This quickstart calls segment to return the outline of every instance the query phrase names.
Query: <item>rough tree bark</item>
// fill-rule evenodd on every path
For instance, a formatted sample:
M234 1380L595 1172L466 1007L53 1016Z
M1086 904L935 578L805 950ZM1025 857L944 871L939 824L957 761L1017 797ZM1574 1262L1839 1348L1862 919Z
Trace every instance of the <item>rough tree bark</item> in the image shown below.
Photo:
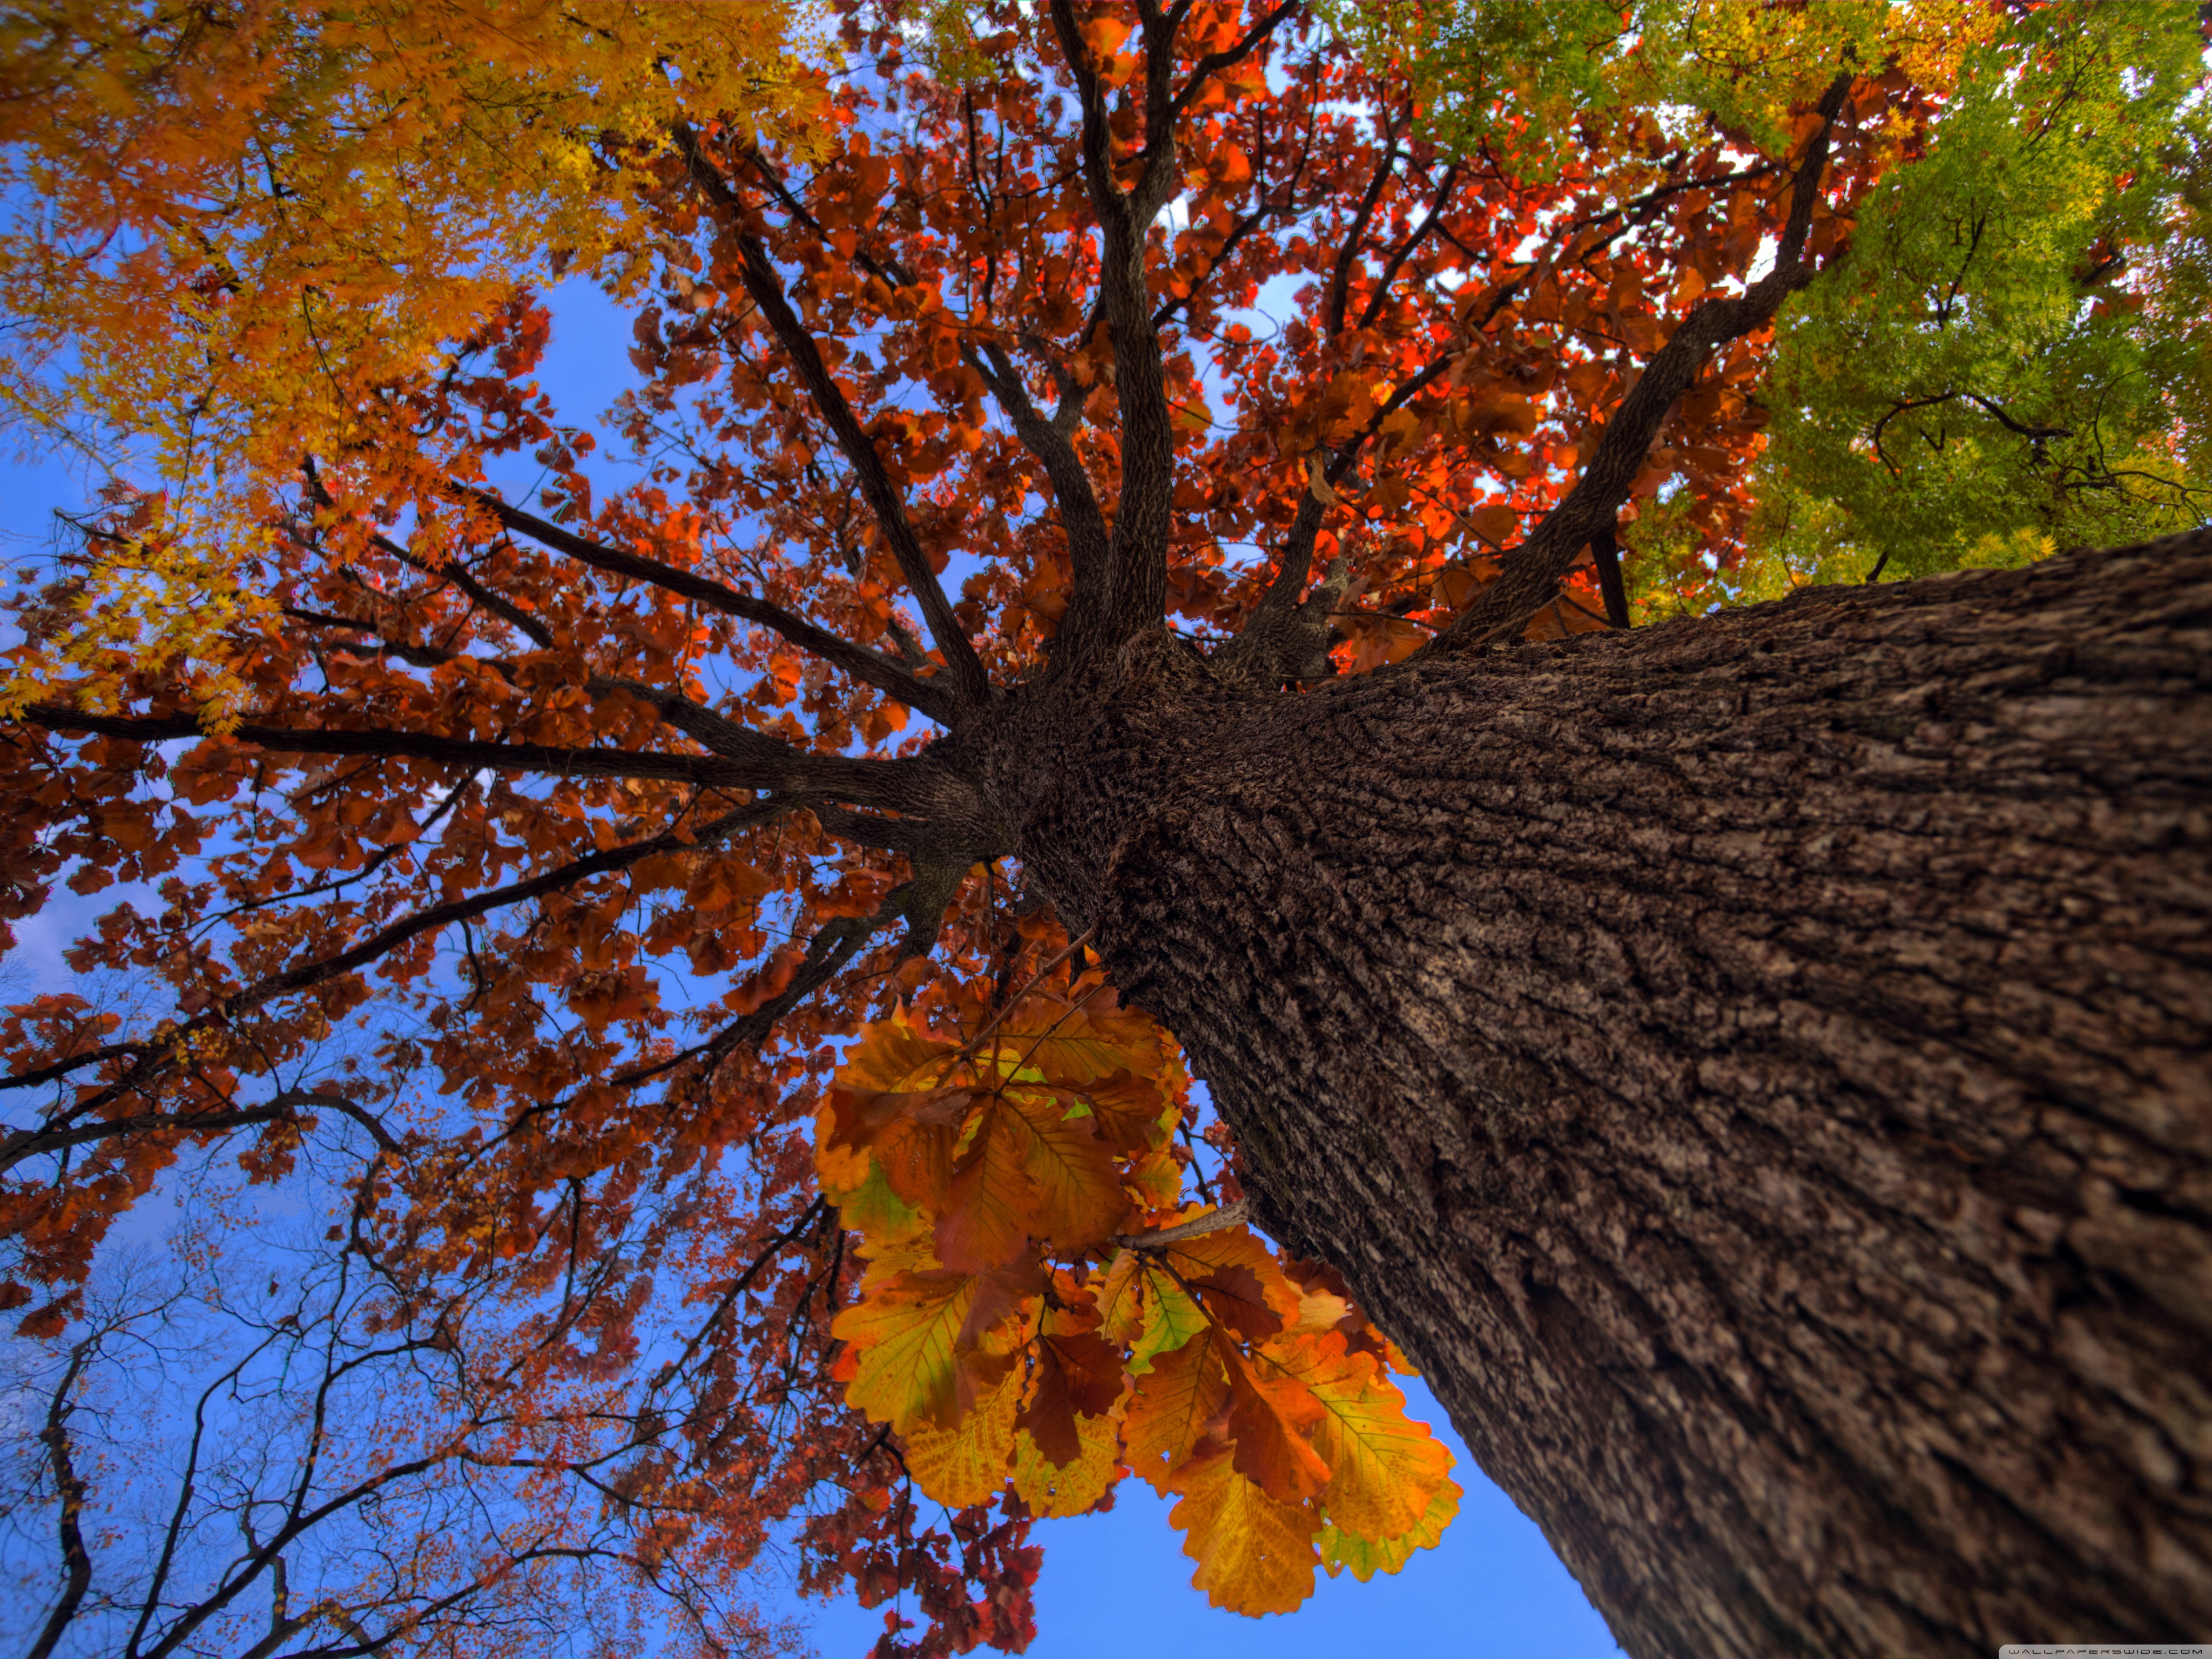
M1091 923L1116 982L1176 1033L1240 1139L1263 1220L1288 1245L1340 1264L1380 1323L1419 1364L1481 1464L1538 1522L1633 1654L1988 1654L2002 1641L2204 1636L2212 1614L2212 535L1875 589L1818 589L1753 611L1391 670L1299 695L1227 689L1160 633L1126 646L1104 684L1035 706L989 780L1029 866L1077 928Z

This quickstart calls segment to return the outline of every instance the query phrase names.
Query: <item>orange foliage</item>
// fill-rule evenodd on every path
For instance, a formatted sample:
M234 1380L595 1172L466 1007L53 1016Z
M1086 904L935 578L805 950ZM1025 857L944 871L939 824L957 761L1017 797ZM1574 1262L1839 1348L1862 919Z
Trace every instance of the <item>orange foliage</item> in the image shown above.
M1120 1009L1096 969L1046 988L1030 988L963 1038L958 999L926 998L920 1027L902 1010L870 1027L843 1063L816 1127L821 1180L872 1261L860 1301L836 1319L850 1399L902 1437L908 1468L924 1493L951 1504L985 1502L1009 1484L1028 1508L1038 1471L1058 1477L1041 1513L1069 1515L1102 1502L1119 1475L1113 1448L1159 1490L1187 1494L1173 1514L1213 1604L1250 1614L1292 1610L1308 1595L1325 1531L1395 1564L1437 1539L1459 1495L1443 1444L1403 1415L1404 1399L1382 1373L1405 1364L1351 1306L1329 1270L1282 1260L1243 1222L1241 1209L1182 1203L1182 1173L1170 1151L1192 1113L1172 1042L1140 1015Z

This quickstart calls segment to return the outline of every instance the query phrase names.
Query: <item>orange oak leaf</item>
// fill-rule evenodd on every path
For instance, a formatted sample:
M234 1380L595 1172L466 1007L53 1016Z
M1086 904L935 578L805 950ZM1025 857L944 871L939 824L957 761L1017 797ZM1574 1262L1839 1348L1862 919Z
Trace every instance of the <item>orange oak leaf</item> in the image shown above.
M1171 1488L1182 1495L1169 1520L1188 1534L1183 1552L1199 1564L1192 1582L1217 1607L1251 1615L1295 1611L1311 1594L1320 1555L1314 1542L1317 1524L1309 1504L1279 1501L1237 1470L1226 1450L1216 1449L1193 1459L1178 1470Z

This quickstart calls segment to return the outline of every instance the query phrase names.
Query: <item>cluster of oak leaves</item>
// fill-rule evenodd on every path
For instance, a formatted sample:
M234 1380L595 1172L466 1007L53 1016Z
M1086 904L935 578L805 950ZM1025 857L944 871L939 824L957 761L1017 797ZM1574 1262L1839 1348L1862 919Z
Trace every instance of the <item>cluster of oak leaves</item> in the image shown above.
M1005 1020L963 1042L901 1012L871 1025L848 1054L817 1122L819 1175L869 1260L860 1300L837 1317L838 1375L854 1404L895 1432L910 1477L926 1495L952 1507L987 1503L1006 1486L1037 1516L1068 1516L1096 1507L1127 1469L1180 1499L1170 1516L1212 1603L1248 1614L1293 1610L1312 1593L1316 1566L1365 1579L1435 1544L1458 1507L1450 1451L1406 1409L1388 1373L1412 1369L1351 1304L1334 1269L1282 1259L1229 1210L1182 1201L1182 1170L1169 1144L1186 1111L1187 1083L1171 1045L1142 1013L1118 1007L1095 970L1059 991L1031 991Z

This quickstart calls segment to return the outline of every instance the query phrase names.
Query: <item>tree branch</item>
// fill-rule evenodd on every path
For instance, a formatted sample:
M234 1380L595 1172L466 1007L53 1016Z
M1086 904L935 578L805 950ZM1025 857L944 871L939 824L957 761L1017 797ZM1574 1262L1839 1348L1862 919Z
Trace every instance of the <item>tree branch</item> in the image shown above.
M1328 616L1344 591L1344 580L1334 569L1309 601L1299 602L1311 568L1314 548L1330 499L1322 488L1310 488L1301 499L1278 559L1277 569L1255 610L1237 636L1213 654L1216 672L1254 684L1307 675L1315 653L1324 647ZM1453 357L1439 357L1398 386L1358 431L1332 452L1326 465L1309 460L1318 473L1318 484L1330 491L1352 472L1364 447L1390 416L1450 372Z
M1109 652L1121 640L1160 621L1165 611L1166 554L1172 520L1173 425L1144 270L1146 235L1174 177L1173 100L1169 90L1174 35L1182 11L1162 15L1155 3L1145 7L1148 143L1144 171L1134 195L1123 192L1115 180L1109 111L1070 0L1051 0L1054 27L1079 94L1084 177L1102 233L1100 314L1109 333L1121 426L1121 490L1099 599L1079 588L1070 607L1102 618L1102 629L1062 628L1067 660Z
M292 728L244 722L222 733L211 733L192 715L106 716L51 705L32 705L19 718L56 732L84 733L142 743L186 738L229 738L279 753L343 755L423 760L465 770L519 770L543 775L672 781L722 789L772 791L789 795L819 795L878 808L918 811L942 799L914 759L864 760L809 754L715 716L716 730L731 747L709 755L483 742L424 732ZM621 688L656 706L675 695L625 681Z
M1612 526L1652 442L1677 399L1690 387L1712 349L1769 323L1784 299L1816 274L1803 260L1803 250L1826 163L1832 126L1854 78L1846 71L1835 78L1816 107L1822 120L1796 174L1790 213L1780 237L1773 269L1738 296L1702 301L1685 318L1606 423L1595 452L1570 493L1505 561L1498 581L1416 656L1466 649L1510 633L1553 597L1559 579L1593 538Z
M1276 28L1297 9L1297 0L1282 0L1233 46L1200 58L1194 66L1192 76L1181 93L1176 95L1170 106L1171 116L1179 118L1202 93L1206 82L1249 57L1270 38Z
M58 1531L64 1575L63 1591L28 1653L27 1659L49 1659L82 1602L90 1585L92 1565L79 1518L87 1494L86 1482L76 1469L68 1438L67 1420L75 1408L69 1399L97 1338L88 1335L76 1344L64 1376L52 1396L40 1438L46 1444L55 1482L59 1509Z
M185 1113L142 1113L131 1116L14 1132L0 1140L0 1176L29 1158L120 1137L159 1134L205 1134L296 1118L301 1107L335 1109L361 1123L385 1150L397 1152L400 1146L374 1115L354 1102L301 1090L287 1090L258 1106Z
M651 840L596 853L516 883L415 912L342 952L298 964L218 1000L204 1012L143 1042L113 1044L0 1080L0 1088L29 1087L109 1059L135 1057L137 1062L122 1079L37 1128L16 1131L0 1142L0 1174L37 1152L125 1131L133 1120L112 1129L102 1124L63 1128L143 1085L158 1056L173 1054L192 1033L228 1022L276 997L313 988L372 963L399 945L423 934L626 867L655 854L707 847L779 815L790 803L778 800L738 809L683 836L672 829ZM257 1119L216 1112L202 1127L215 1130ZM342 1107L340 1100L315 1096L316 1103ZM174 1115L145 1115L154 1120Z
M955 702L945 689L934 686L889 658L845 639L773 603L641 555L591 541L505 501L487 491L456 482L454 490L492 514L507 528L599 570L647 583L773 630L785 639L944 725L951 718Z
M1044 465L1066 538L1073 574L1073 598L1060 634L1073 637L1095 631L1110 552L1109 533L1089 475L1067 431L1038 410L1022 384L1018 366L997 343L985 340L980 352L963 343L963 355L988 386L1023 443Z
M991 702L992 690L980 657L962 629L906 514L904 503L870 436L865 432L789 301L765 248L746 228L747 209L687 126L679 122L672 131L690 176L720 216L725 232L738 252L741 281L805 385L860 483L862 493L945 661L949 690L956 707L981 708Z

